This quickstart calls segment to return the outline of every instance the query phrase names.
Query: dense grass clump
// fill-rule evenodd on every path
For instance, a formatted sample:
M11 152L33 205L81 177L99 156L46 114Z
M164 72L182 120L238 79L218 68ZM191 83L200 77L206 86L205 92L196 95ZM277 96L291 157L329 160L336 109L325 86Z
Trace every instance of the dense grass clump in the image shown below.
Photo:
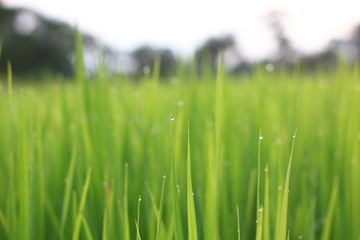
M245 239L359 239L360 209L360 173L359 169L360 139L360 86L358 69L341 66L332 74L317 73L311 76L278 72L267 72L260 68L250 77L238 80L218 71L218 76L199 79L195 76L180 74L177 81L171 84L159 83L156 69L140 83L132 84L123 77L111 79L103 72L93 81L80 81L85 76L79 75L76 83L62 82L48 82L40 86L23 86L2 83L0 92L0 239Z

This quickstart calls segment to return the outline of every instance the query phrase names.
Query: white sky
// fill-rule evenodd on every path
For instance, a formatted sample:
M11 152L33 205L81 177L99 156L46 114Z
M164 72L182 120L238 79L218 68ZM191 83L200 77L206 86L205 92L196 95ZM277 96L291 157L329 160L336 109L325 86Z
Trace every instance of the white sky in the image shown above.
M189 54L208 37L227 33L231 33L236 37L241 53L251 59L256 59L267 56L273 52L275 46L265 18L266 14L273 10L279 10L286 13L285 22L286 30L296 48L306 52L320 50L327 44L330 39L346 37L350 34L354 24L360 23L360 0L236 0L114 0L3 0L6 6L17 6L28 7L44 14L49 17L62 20L74 25L79 25L82 30L95 36L106 43L125 51L133 49L141 44L146 43L170 48L181 54Z

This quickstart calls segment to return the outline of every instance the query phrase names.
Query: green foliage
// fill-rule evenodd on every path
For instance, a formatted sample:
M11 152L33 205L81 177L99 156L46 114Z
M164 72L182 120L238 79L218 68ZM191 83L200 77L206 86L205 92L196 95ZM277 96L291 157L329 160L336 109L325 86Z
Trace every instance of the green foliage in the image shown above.
M87 198L87 193L88 193L91 176L91 168L89 168L87 172L87 174L84 186L83 187L82 193L79 206L78 208L78 212L76 217L73 235L72 238L74 240L78 239L79 237L80 230L81 224L84 220L84 223L85 229L90 229L86 227L88 225L85 218L83 218L83 213L85 206ZM88 233L89 233L89 231L85 231ZM87 234L88 236L91 234Z
M121 77L115 79L103 73L93 81L83 81L47 83L41 86L15 85L0 89L0 221L0 239L178 239L359 239L360 209L358 187L360 183L359 164L360 150L360 93L359 70L341 66L332 74L317 72L314 76L257 70L252 77L238 80L224 74L219 63L216 82L178 78L178 83L168 84L157 82L157 70L144 81L134 84ZM297 128L296 144L292 131ZM174 120L169 119L169 112L173 112ZM258 135L260 128L262 139Z
M65 23L50 19L30 9L24 8L11 8L0 6L0 72L6 72L6 61L10 60L17 75L24 76L16 80L28 80L27 76L42 75L48 73L56 73L54 74L69 77L74 75L74 69L72 59L74 53L74 38L75 32L73 28ZM99 51L100 49L94 38L88 35L84 34L84 47L89 51ZM32 23L30 28L26 27L27 21ZM34 81L47 80L39 78ZM1 50L2 41L3 39L3 47Z
M192 184L192 180L191 173L192 175L191 168L191 163L190 142L190 129L188 129L188 140L187 161L187 206L188 226L188 239L191 240L197 240L198 238L197 230L196 215L194 201L194 196Z
M326 216L324 225L324 229L322 233L321 238L323 240L331 239L330 237L331 231L331 227L333 219L334 212L336 205L337 196L338 192L338 181L335 177L333 189L332 190L330 199L329 208Z
M293 154L294 146L296 135L296 130L293 136L293 140L291 149L290 158L287 169L284 186L283 195L281 205L280 215L279 216L276 229L275 239L284 240L286 239L287 233L287 223L288 211L289 191L290 177L291 169Z
M175 161L173 133L173 122L176 118L174 116L170 116L171 125L170 130L171 153L171 173L172 187L173 203L173 207L175 222L175 240L180 240L184 239L183 234L183 226L182 222L180 204L179 200L180 190L180 186L177 182L177 171Z

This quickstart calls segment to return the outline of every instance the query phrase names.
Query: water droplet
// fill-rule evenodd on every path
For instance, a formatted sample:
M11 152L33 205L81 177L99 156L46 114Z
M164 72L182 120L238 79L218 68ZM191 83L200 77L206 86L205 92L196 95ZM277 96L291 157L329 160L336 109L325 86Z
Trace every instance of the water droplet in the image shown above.
M140 201L143 199L139 198L139 202Z
M259 140L262 140L263 138L263 136L259 136Z
M258 220L256 220L256 223L258 223Z
M268 172L268 168L267 167L263 170L266 172Z
M180 185L178 184L175 186L178 188L180 188Z
M268 65L267 63L265 67L266 71L271 72L274 70L274 65L270 63L268 63Z
M176 119L174 118L176 117L172 116L171 115L170 120L174 121Z
M237 232L240 232L239 228L238 230L237 228Z
M166 177L166 175L164 175L163 178L164 180Z
M263 207L260 207L258 211L261 212L263 212Z
M192 194L193 197L195 195L193 191Z
M297 136L295 135L291 136L294 138Z
M298 238L300 239L303 239L303 236L301 235L300 234Z

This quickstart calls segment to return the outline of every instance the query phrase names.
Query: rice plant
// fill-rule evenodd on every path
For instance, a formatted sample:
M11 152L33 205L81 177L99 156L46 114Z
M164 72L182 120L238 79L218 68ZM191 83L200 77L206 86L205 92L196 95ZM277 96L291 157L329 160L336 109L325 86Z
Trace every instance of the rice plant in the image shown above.
M0 239L243 239L359 239L360 209L359 204L360 94L359 67L338 66L334 73L294 74L279 71L269 72L260 68L251 76L236 78L224 73L220 63L215 80L197 81L183 69L178 82L170 84L159 81L159 62L154 66L152 76L135 85L124 77L110 77L102 73L93 81L86 80L80 57L77 66L76 82L47 81L43 86L16 85L9 62L7 79L0 90ZM81 49L80 38L77 45Z

